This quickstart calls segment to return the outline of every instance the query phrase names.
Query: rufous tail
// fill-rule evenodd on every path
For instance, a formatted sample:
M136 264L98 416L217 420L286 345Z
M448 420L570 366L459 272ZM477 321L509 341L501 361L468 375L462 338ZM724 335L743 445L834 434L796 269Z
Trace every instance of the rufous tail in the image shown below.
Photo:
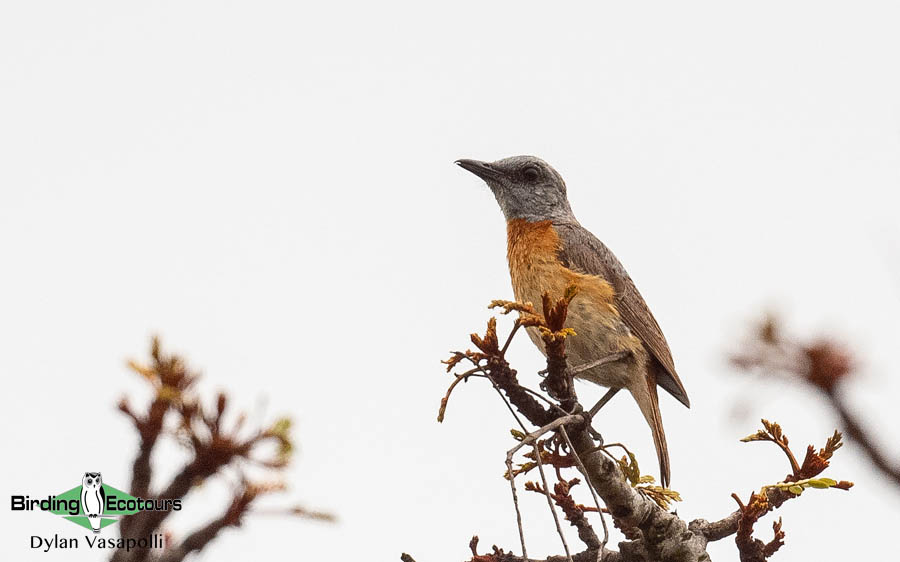
M656 381L654 376L651 374L646 377L646 384L630 390L651 429L659 463L661 482L664 487L668 487L670 482L670 464L666 438L660 412Z

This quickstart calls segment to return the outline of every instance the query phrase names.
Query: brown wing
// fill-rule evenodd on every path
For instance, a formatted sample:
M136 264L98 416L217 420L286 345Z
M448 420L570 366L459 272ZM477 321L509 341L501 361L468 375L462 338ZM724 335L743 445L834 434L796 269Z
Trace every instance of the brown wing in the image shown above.
M639 338L655 360L657 365L657 383L683 404L690 408L690 402L686 392L676 372L669 347L657 322L624 268L612 252L590 232L578 224L561 223L554 225L560 238L561 245L559 253L560 259L566 267L584 273L601 276L611 284L615 291L616 304L622 319L632 332Z

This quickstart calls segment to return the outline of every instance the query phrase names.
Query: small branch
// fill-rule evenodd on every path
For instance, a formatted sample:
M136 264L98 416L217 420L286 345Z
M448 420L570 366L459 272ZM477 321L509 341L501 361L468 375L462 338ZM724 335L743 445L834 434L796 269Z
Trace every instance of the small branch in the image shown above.
M728 537L737 532L738 522L741 515L740 510L736 510L724 518L714 522L709 522L703 519L696 519L689 524L689 528L692 532L700 534L706 538L708 542L714 542Z
M474 536L469 544L470 549L473 555L469 562L568 562L567 556L555 555L540 559L518 556L495 546L492 548L493 552L481 555L477 553L478 537ZM574 554L571 558L573 562L598 562L598 553L593 550L587 550ZM603 562L624 562L621 556L617 552L603 549L600 553L600 559Z
M528 434L514 447L507 452L507 460L511 459L514 454L520 450L523 446L533 444L536 440L550 432L566 424L582 422L583 424L584 418L580 415L573 415L575 414L561 417L556 419L542 427Z
M500 351L500 356L504 357L514 337L519 329L523 325L518 320L514 325L501 350Z
M589 479L586 482L595 504L595 506L600 517L604 535L603 541L600 545L600 549L604 548L608 542L609 538L609 532L603 509L600 505L599 499L595 490ZM574 456L579 469L583 475L587 478L587 470L577 454L564 426L560 426L560 431L572 455Z
M782 335L779 323L774 317L768 317L746 343L745 349L731 357L732 364L745 371L775 374L802 381L821 391L840 418L849 437L860 446L874 466L897 485L900 485L900 466L883 453L873 436L863 426L855 413L843 399L841 389L855 374L856 361L842 344L825 339L806 343Z
M556 503L563 511L572 526L576 527L580 539L588 549L599 552L603 545L584 514L584 510L576 504L570 493L571 487L579 483L579 480L576 478L570 481L560 480L554 486L554 491L553 498Z
M510 484L516 516L518 530L523 557L527 559L527 551L525 543L524 533L520 508L519 506L512 462L512 457L508 455L506 460L507 472L507 476Z
M178 545L166 550L160 558L158 562L181 562L188 555L192 552L200 551L220 533L224 529L233 524L231 521L232 517L230 512L229 512L190 534Z
M478 374L482 368L476 367L464 373L457 375L446 391L445 395L441 400L437 421L440 423L443 422L445 415L447 406L452 392L459 382L463 381L467 381L469 377L476 376L486 376L482 374Z
M557 532L561 540L566 556L567 562L573 562L569 548L560 524L559 518L552 500L547 493L547 500L553 517ZM549 486L545 474L541 457L541 450L540 452L536 446L533 449L542 481L545 489L549 491Z
M877 445L875 445L874 440L863 427L856 415L849 409L838 391L833 391L826 393L831 404L840 417L846 433L856 444L860 446L875 467L896 484L900 486L900 467L887 458Z
M202 550L226 527L239 525L257 496L284 490L279 471L287 466L293 446L290 436L290 421L287 417L276 420L269 427L247 432L242 430L246 415L240 414L232 422L228 410L228 397L224 392L217 395L213 406L208 407L191 388L199 377L189 369L180 357L163 353L158 339L154 339L151 349L151 360L146 366L132 361L129 366L152 385L155 394L143 413L134 412L126 399L119 401L119 408L133 423L139 435L139 450L133 463L131 492L137 497L155 500L184 498L202 481L221 474L228 467L235 469L241 478L239 488L225 510L189 535L178 545L170 546L161 554L147 548L120 547L112 553L112 562L180 562L192 553ZM150 491L152 468L150 461L154 449L162 436L174 436L191 448L192 457L156 495ZM146 510L123 518L121 525L121 539L142 539L161 530L163 524L172 512L168 510ZM263 467L271 481L253 482L244 477L244 467L250 465ZM280 513L326 520L327 514L307 511L297 507ZM264 446L275 443L274 450Z
M507 452L506 456L507 476L510 481L516 511L523 556L527 556L516 491L514 483L515 474L512 468L512 460L516 452L526 445L532 445L537 464L545 489L549 489L543 466L541 451L534 445L537 439L563 425L567 423L578 422L583 422L583 417L576 415L572 415L559 418L533 432L528 434L514 447ZM571 562L571 554L560 524L559 519L552 501L549 495L547 499L557 530L566 553L567 560Z

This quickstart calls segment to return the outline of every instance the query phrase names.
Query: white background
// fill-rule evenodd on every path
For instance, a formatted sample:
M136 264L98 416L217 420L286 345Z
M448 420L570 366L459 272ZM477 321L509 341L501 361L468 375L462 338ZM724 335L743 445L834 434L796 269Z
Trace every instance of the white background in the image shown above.
M225 389L258 420L292 415L300 450L289 472L290 491L269 505L303 504L336 512L340 523L329 525L261 515L248 517L243 530L226 532L198 559L397 559L404 550L421 562L467 559L469 537L518 550L515 522L502 462L513 421L482 380L458 388L442 426L434 419L449 378L438 361L484 327L491 298L510 298L503 220L488 189L452 162L463 156L490 160L519 153L541 155L565 175L575 214L623 260L661 323L694 406L689 411L666 395L662 405L682 517L715 519L735 509L732 498L783 478L788 466L775 446L738 443L764 417L782 422L800 453L807 442L820 446L838 422L817 395L792 384L734 374L725 358L765 310L781 311L798 334L840 337L857 352L861 364L850 397L881 441L896 451L900 235L896 220L900 174L900 14L895 3L721 2L574 7L523 2L386 3L180 2L21 2L0 7L0 401L3 457L0 495L57 493L75 486L84 470L101 470L107 483L126 488L136 435L114 406L121 394L144 398L142 383L124 367L127 357L144 357L153 332L203 372L203 392ZM813 490L780 509L788 539L778 561L876 557L900 524L899 494L848 444L825 475L858 483L851 492ZM30 534L78 534L73 526L48 514L0 510L4 548L10 560L95 560L95 551L34 553L27 548ZM647 471L656 470L649 430L628 397L618 397L597 420L607 440L631 443ZM524 498L529 553L542 556L561 551L542 497ZM171 529L179 537L225 501L225 486L209 485L187 500ZM541 368L540 354L522 337L511 356L523 374ZM154 460L165 475L177 470L183 454L170 446ZM709 547L715 560L737 559L732 538ZM762 539L770 536L771 516L757 526ZM602 389L581 386L586 403Z

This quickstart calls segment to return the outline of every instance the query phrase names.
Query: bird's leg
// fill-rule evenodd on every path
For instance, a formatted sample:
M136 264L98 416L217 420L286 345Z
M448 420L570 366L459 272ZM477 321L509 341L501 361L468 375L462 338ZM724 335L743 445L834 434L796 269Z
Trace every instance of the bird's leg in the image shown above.
M588 370L606 365L624 359L630 355L630 351L621 351L603 357L595 361L577 366L571 369L572 376L577 376L578 374ZM603 440L602 435L593 428L591 424L594 416L598 413L600 409L610 401L620 389L618 388L610 388L604 396L587 412L586 416L588 420L588 429L592 436L602 444Z
M618 388L610 388L604 396L587 412L581 410L580 405L573 414L581 415L585 422L586 429L593 439L598 442L601 447L604 443L604 440L602 436L592 425L593 418L602 407L611 400L614 395L621 389Z
M572 367L565 367L566 374L569 381L586 371L620 361L631 356L631 352L626 350L613 353L591 362ZM580 414L586 421L587 428L592 437L602 445L603 441L602 435L592 427L592 421L594 416L598 413L600 409L610 401L620 389L618 388L610 388L604 396L587 412L571 412L574 414ZM548 388L547 379L540 384L542 390L546 391L554 398L560 399ZM549 374L549 365L547 369L538 372L543 376ZM581 410L580 405L577 410Z
M575 377L580 373L594 368L603 366L624 359L630 355L631 351L620 351L603 357L595 361L571 368L571 372Z
M588 412L587 416L592 420L594 416L598 413L600 409L610 401L621 388L610 388L606 393Z
M594 361L573 367L565 366L566 379L570 380L589 370L605 366L627 358L631 356L631 352L626 350L606 355ZM612 391L603 397L599 403L592 408L590 416L592 419L596 412L612 398L617 391ZM559 399L557 395L548 388L548 379L540 383L541 389L550 393L551 397ZM549 374L549 363L548 368L537 372L539 375L545 377Z

